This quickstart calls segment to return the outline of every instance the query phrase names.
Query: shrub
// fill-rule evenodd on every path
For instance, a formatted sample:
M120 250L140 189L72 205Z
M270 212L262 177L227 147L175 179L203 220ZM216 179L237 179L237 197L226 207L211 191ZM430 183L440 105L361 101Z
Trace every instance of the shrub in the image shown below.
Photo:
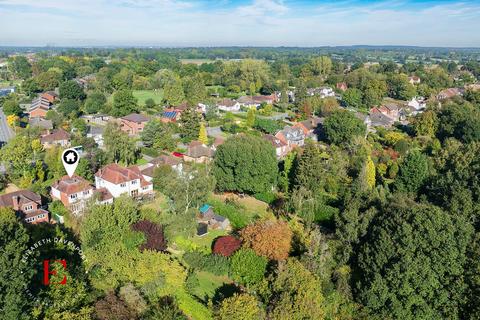
M216 275L227 275L229 271L230 267L229 260L225 257L218 255L205 255L199 252L195 251L193 252L188 252L183 255L185 262L192 268L201 271L205 271L210 272Z
M239 282L243 284L253 284L257 283L263 279L268 261L267 259L263 257L257 256L253 250L249 249L240 249L232 256L231 265L231 275L234 280Z
M233 236L225 236L219 238L215 241L213 249L213 253L227 257L231 256L234 252L240 248L241 244L241 240Z
M139 246L139 250L143 251L144 249L159 251L166 251L167 245L164 235L162 226L160 226L148 220L142 220L137 222L131 226L132 230L144 233L147 241Z
M272 204L276 199L276 197L274 193L270 192L265 192L261 193L258 193L254 194L254 197L258 200L265 202L268 204Z

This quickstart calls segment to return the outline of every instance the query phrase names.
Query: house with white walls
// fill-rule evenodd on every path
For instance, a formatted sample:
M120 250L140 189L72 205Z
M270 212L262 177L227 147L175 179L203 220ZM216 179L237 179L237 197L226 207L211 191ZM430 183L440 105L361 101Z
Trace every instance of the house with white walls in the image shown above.
M147 197L153 195L153 183L148 181L142 174L140 170L137 166L123 167L117 164L109 164L99 170L95 175L95 185L97 189L106 188L115 199L123 194L127 194L132 197L139 198Z

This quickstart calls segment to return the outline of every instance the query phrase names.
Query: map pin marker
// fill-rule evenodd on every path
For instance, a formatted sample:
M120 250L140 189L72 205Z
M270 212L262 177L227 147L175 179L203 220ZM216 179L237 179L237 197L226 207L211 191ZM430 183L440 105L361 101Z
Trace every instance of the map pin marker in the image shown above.
M80 158L78 153L75 149L71 148L65 150L62 155L62 161L65 169L67 173L70 178L72 177L78 165L79 161Z

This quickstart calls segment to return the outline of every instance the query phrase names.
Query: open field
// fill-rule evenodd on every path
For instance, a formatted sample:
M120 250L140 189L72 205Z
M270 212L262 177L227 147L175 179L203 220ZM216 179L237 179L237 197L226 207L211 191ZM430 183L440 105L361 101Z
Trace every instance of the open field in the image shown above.
M135 96L138 100L138 104L142 106L145 105L145 101L150 98L154 100L157 105L161 104L163 99L163 90L156 90L158 91L152 90L134 90L132 91L134 98ZM111 95L107 98L109 102L113 102L113 95Z
M215 60L209 59L180 59L180 62L183 64L193 64L200 65L206 63L211 63L215 62Z

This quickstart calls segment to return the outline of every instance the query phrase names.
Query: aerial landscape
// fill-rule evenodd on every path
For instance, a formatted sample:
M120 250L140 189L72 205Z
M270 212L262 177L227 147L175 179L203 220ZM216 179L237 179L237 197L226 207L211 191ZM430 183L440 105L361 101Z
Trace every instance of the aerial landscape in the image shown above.
M443 319L480 320L480 32L480 2L444 0L399 1L201 0L124 0L120 1L0 0L0 279L0 320L257 320L439 320Z

